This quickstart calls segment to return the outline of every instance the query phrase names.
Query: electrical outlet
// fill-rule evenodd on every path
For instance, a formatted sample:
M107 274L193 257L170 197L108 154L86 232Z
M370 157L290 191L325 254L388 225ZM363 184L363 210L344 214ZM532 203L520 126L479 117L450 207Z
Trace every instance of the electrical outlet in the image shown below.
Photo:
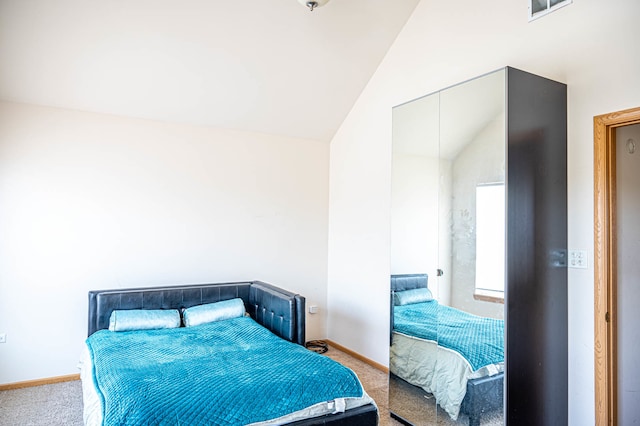
M573 268L577 268L584 269L588 268L588 256L586 250L569 250L569 267Z
M1 333L0 336L0 343L6 343L6 333Z

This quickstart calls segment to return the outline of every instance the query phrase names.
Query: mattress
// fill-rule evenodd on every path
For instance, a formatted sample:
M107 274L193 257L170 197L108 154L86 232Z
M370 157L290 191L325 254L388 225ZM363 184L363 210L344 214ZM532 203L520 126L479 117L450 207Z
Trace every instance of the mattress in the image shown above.
M242 317L194 327L115 333L103 329L88 338L80 363L84 405L84 421L86 425L121 424L161 424L274 425L343 411L374 402L363 389L355 373L335 361L277 337L250 318Z

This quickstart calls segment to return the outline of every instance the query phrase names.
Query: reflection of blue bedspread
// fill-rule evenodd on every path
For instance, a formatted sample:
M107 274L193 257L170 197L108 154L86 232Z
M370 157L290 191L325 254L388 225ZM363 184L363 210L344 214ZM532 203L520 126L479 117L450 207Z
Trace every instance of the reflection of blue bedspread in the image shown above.
M187 328L125 332L98 331L86 340L94 364L95 386L102 401L104 425L177 425L241 425L277 418L320 402L329 401L339 397L361 397L364 393L355 373L330 359L279 338L249 318L243 317Z
M480 317L440 304L436 300L431 301L394 307L394 330L412 336L436 342L442 346L460 353L471 365L474 371L487 365L499 363L504 361L504 320Z

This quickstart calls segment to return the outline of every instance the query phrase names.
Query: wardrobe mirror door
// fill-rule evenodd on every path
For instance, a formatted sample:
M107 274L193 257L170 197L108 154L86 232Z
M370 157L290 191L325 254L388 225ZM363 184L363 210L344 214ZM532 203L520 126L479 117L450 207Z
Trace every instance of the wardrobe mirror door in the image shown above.
M413 310L406 291L397 291L418 282L427 291L427 279L436 276L439 265L439 183L440 179L439 130L439 93L435 93L393 108L392 204L391 225L391 273L399 276L391 280L391 333L389 391L389 408L392 416L406 424L421 425L437 425L437 413L431 391L415 385L425 381L425 375L431 376L435 370L437 359L435 352L437 337L436 313ZM413 356L413 345L415 340L410 329L402 328L411 325L412 318L421 325L433 353L429 356Z
M505 71L501 70L440 91L440 226L440 275L436 281L438 297L438 366L435 397L442 416L446 416L447 424L480 424L503 424L504 317L506 201L505 182L506 136L505 117Z
M504 333L505 149L505 71L501 70L393 108L393 139L391 251L392 329L390 356L390 412L407 424L474 424L482 417L483 424L502 424L504 347Z

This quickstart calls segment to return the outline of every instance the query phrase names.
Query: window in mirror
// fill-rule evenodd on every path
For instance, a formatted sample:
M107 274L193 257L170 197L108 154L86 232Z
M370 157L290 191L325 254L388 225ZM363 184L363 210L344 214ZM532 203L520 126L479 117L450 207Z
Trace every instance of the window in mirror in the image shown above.
M529 0L529 22L543 16L562 7L572 3L572 0Z
M476 189L476 273L474 298L482 300L504 302L505 266L505 185L501 183L477 185Z

